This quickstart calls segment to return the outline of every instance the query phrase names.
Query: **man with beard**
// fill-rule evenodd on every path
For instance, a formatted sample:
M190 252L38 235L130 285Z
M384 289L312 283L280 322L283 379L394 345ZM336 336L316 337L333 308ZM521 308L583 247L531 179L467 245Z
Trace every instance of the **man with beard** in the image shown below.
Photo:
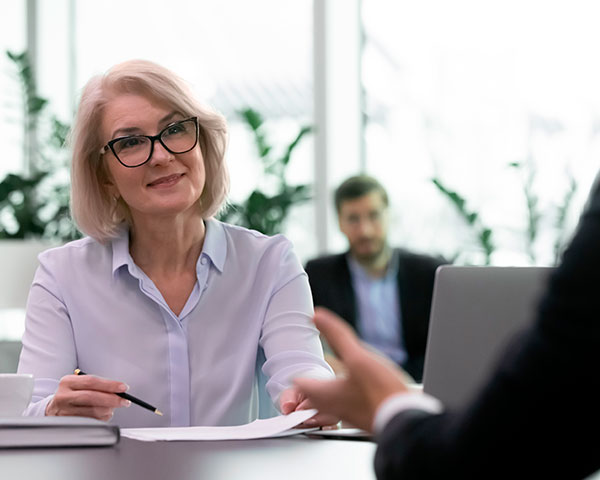
M339 315L355 328L363 340L401 366L416 381L421 381L422 375L434 278L437 267L446 262L442 259L415 253L399 248L391 248L387 243L388 222L388 194L376 179L365 175L350 177L338 187L335 193L335 206L337 211L340 230L348 238L349 250L345 253L325 256L309 261L305 268L309 278L315 306L326 307ZM330 358L330 362L335 367L335 361Z

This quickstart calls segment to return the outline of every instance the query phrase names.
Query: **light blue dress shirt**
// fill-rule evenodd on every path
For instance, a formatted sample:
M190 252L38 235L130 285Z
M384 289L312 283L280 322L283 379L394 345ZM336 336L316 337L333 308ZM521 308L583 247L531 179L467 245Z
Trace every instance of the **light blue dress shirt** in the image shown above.
M362 339L390 358L398 364L403 364L407 358L407 354L403 344L402 338L400 301L398 293L397 277L398 273L398 254L394 252L387 268L385 275L380 278L375 278L369 275L365 270L352 256L348 254L348 261L353 285L357 300L357 329Z
M124 427L137 427L244 424L258 418L259 402L269 398L277 405L280 393L291 386L294 377L332 378L334 374L324 360L318 332L311 321L313 310L307 277L288 240L282 236L268 237L256 232L207 219L205 242L197 263L197 282L179 316L173 313L152 281L134 262L130 255L127 230L105 246L88 237L42 253L28 300L25 330L18 371L35 375L34 394L26 414L42 416L61 378L79 367L87 373L125 382L130 386L129 392L162 410L164 418L135 405L117 409L111 422ZM260 378L265 378L268 395L260 395Z

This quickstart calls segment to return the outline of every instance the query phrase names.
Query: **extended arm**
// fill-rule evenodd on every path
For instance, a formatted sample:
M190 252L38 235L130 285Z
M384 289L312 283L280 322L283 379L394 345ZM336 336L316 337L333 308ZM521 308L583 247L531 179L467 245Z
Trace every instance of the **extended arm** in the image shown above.
M315 378L328 379L333 377L333 373L323 358L323 352L318 332L311 320L313 310L307 277L290 247L286 245L282 255L278 261L279 273L281 280L270 298L261 334L260 345L264 349L266 361L262 369L269 378L266 386L270 396L284 414L299 408L311 408L311 406L292 384L293 379L301 376ZM315 417L315 424L326 425L338 421L333 416Z

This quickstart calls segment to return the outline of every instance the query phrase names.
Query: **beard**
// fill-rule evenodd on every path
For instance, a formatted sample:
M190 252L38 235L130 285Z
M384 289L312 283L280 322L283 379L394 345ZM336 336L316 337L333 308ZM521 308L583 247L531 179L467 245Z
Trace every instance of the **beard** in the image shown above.
M380 239L360 239L353 244L352 243L350 250L352 255L359 263L366 264L370 264L376 262L387 250L387 246L385 241Z

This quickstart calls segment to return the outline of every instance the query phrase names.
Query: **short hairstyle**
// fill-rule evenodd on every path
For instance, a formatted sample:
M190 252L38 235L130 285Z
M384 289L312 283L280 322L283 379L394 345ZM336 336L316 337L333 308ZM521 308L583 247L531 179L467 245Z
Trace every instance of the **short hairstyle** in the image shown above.
M112 99L122 94L135 94L169 107L183 115L198 118L199 132L199 143L203 156L206 179L204 188L197 205L204 219L216 214L224 204L229 188L229 176L224 159L227 142L227 125L223 116L197 100L186 83L171 71L152 62L141 60L130 60L114 66L104 74L92 77L84 87L70 138L72 149L71 176L71 211L73 219L81 231L103 243L115 237L123 223L131 224L131 216L127 204L121 199L116 200L110 195L108 187L108 170L99 152L103 145L101 134L102 117L106 106Z
M340 212L342 203L347 200L352 200L363 196L374 191L376 191L380 193L385 205L389 206L388 194L384 188L375 178L365 175L359 175L348 178L335 190L334 198L335 206L338 213Z

